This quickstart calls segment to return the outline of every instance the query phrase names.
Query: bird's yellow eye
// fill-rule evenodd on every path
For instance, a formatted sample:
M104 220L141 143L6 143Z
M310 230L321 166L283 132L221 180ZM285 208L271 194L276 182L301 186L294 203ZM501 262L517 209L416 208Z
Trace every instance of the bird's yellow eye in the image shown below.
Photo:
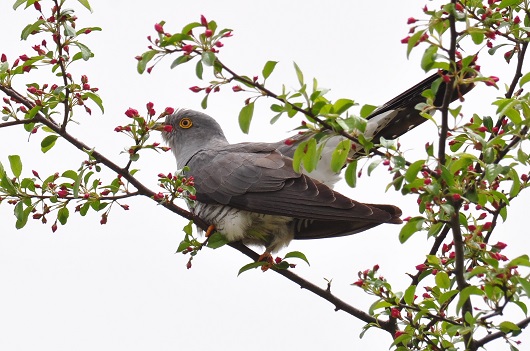
M192 127L193 123L192 123L191 119L187 118L182 118L179 123L179 126L184 129L188 129L188 128Z

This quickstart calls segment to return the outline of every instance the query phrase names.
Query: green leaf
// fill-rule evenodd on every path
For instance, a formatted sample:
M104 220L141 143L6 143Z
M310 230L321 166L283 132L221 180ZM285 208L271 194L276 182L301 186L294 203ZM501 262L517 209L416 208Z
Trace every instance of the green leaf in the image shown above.
M225 236L218 232L213 232L208 239L207 246L208 247L214 249L216 249L225 245L229 242L226 238Z
M92 12L91 6L90 5L88 1L89 0L78 0L79 4L80 3L91 12Z
M353 188L356 186L357 176L357 160L353 160L355 161L350 162L346 168L345 174L344 177L348 185Z
M201 108L206 109L207 109L207 104L209 96L209 94L206 94L202 100L201 103Z
M272 73L276 66L278 62L276 61L267 61L262 71L262 76L263 74L264 79L267 79Z
M202 61L198 61L196 65L196 67L195 72L197 77L202 80L203 78L203 70L204 70L203 66Z
M33 207L31 206L26 207L26 209L23 209L23 202L18 202L16 206L15 207L15 215L17 219L16 223L15 224L16 229L20 229L24 227L27 223L30 214Z
M14 11L15 10L21 5L25 3L26 3L27 0L17 0L13 6Z
M154 50L149 50L151 51L144 52L142 55L142 56L141 60L138 61L137 68L138 73L142 74L145 70L147 65L156 54L158 52Z
M508 321L503 321L505 322L501 322L499 325L501 331L506 334L515 331L519 331L520 329L515 323Z
M421 62L421 67L426 72L430 70L435 62L436 55L438 47L434 45L431 45L424 53Z
M407 305L413 305L414 301L414 297L416 289L416 285L411 285L406 289L404 294L403 297L404 300Z
M213 66L216 60L216 57L214 53L210 51L206 51L202 53L201 59L203 63L207 66Z
M16 178L20 177L22 170L22 164L21 159L19 155L9 155L8 157L10 164L11 170Z
M521 87L525 84L530 81L530 72L528 73L527 73L521 78L519 82L519 86Z
M450 279L448 275L445 271L440 271L436 274L435 279L435 281L437 286L442 289L449 289L450 287Z
M415 217L410 219L409 219L407 223L403 226L399 234L399 239L400 243L404 243L415 233L421 230L424 222L426 220L422 217Z
M39 30L40 26L44 23L45 23L45 20L37 20L36 22L32 24L28 24L23 30L21 34L21 38L22 40L26 40L30 34L34 32Z
M103 114L104 112L104 108L102 100L100 96L92 92L85 92L83 95L91 99L100 109Z
M296 73L300 86L303 86L304 84L304 79L303 74L298 65L294 62L293 62L295 69Z
M83 60L86 61L90 59L90 58L94 56L91 50L85 45L79 42L73 42L72 45L77 45L80 50ZM75 33L74 34L75 36Z
M181 32L184 34L188 35L190 31L192 31L194 28L202 26L201 25L201 23L195 22L187 24L185 27L184 26Z
M407 58L409 57L410 53L412 50L416 45L416 44L424 33L426 31L418 31L410 37L407 43Z
M459 313L465 302L469 299L470 295L478 295L480 296L484 294L484 291L475 286L469 286L465 288L460 292L460 293L458 302L456 308L457 315Z
M333 109L336 114L340 115L343 113L355 104L353 100L349 99L338 99L333 105Z
M263 266L267 264L267 262L259 261L255 262L254 262L247 264L240 268L240 269L238 272L238 276L243 273L243 272Z
M500 8L513 7L519 5L524 0L502 0L498 6Z
M67 207L63 207L59 209L57 213L57 218L59 222L63 225L65 225L67 222L69 215L69 211Z
M285 259L290 258L298 258L304 261L309 265L311 265L310 264L306 256L301 252L297 251L293 251L288 253L284 256Z
M368 117L373 111L377 109L377 106L366 104L362 106L360 112L360 116L364 118Z
M190 58L188 55L182 55L177 58L171 63L170 68L172 69L181 64L184 63L188 62Z
M193 222L194 221L190 220L183 229L184 233L189 236L193 235L192 234L193 229L192 224L193 226Z
M415 180L418 173L422 168L426 161L422 160L418 160L409 166L404 176L406 181L410 183L411 182Z
M240 129L244 132L242 133L248 134L250 126L251 121L253 116L254 108L254 102L252 102L242 108L239 114L239 123Z
M305 153L302 159L304 167L305 170L309 173L316 169L317 164L319 160L317 149L317 142L315 138L311 138L306 144L305 151Z
M63 171L62 177L68 178L73 180L75 181L78 177L78 173L72 170L68 170L64 172Z
M438 297L438 301L441 305L450 300L453 296L457 295L459 291L456 289L454 290L448 291L442 294Z
M524 290L527 296L530 296L530 281L527 279L520 277L516 277L517 280Z
M303 158L305 154L305 148L307 144L307 141L303 142L301 142L297 147L294 153L293 158L293 170L298 173L300 173L300 168Z
M498 175L502 172L503 168L503 166L498 164L488 164L487 166L486 164L485 175L485 179L489 182L493 182Z
M339 173L345 164L347 160L352 143L350 139L345 139L339 142L332 154L331 165L331 170L334 172Z
M48 135L42 140L41 145L41 150L44 154L45 153L51 149L55 144L56 141L58 137L57 135Z

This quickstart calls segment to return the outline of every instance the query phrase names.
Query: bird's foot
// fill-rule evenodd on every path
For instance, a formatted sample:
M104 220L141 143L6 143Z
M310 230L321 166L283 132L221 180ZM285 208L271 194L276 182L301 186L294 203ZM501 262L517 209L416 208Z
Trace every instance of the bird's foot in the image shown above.
M270 252L268 251L266 251L262 254L261 254L257 260L257 262L264 262L273 263L273 258Z
M214 233L216 228L215 227L214 225L209 225L209 226L206 231L205 236L207 238L208 238Z

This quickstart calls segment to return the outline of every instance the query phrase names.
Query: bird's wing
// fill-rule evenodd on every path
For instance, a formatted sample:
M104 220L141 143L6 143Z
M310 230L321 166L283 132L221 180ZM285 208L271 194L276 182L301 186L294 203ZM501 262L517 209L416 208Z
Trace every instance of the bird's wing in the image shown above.
M293 170L291 159L276 151L274 144L254 143L243 143L228 146L221 150L204 150L196 154L188 163L190 175L194 175L198 201L208 204L221 204L248 211L273 215L293 217L302 219L350 221L359 220L372 223L399 223L400 209L389 205L381 207L362 204L335 192L325 185Z

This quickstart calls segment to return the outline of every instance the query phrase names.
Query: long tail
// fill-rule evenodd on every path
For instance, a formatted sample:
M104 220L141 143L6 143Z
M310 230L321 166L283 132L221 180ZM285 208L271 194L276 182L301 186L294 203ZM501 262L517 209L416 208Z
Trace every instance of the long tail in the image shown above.
M388 139L394 139L406 133L426 121L416 106L427 101L421 94L430 87L441 76L437 73L430 76L401 94L379 107L369 116L364 137L370 139L377 144L381 137ZM316 169L309 174L313 178L331 187L340 179L339 174L330 169L331 156L337 145L345 138L339 135L328 138L321 154L321 159ZM301 134L278 142L278 150L288 157L293 157L298 144L312 137L312 133ZM451 102L459 99L473 88L474 84L464 84L457 87L454 91ZM446 85L443 81L437 90L434 102L434 106L442 106ZM363 154L356 152L354 148L350 153L349 158L360 158ZM326 133L333 133L330 131L322 131ZM362 150L361 145L356 150Z

